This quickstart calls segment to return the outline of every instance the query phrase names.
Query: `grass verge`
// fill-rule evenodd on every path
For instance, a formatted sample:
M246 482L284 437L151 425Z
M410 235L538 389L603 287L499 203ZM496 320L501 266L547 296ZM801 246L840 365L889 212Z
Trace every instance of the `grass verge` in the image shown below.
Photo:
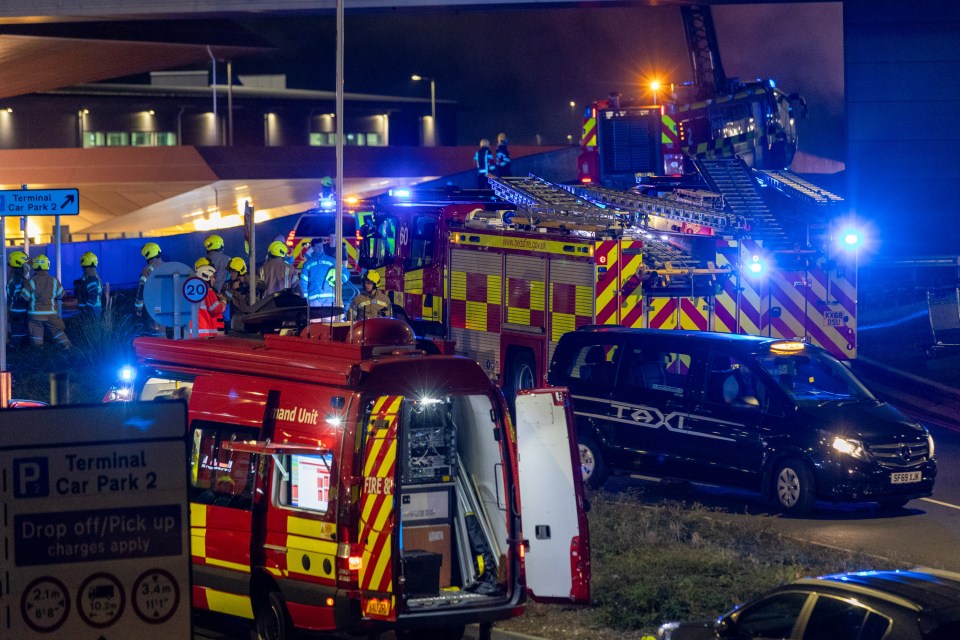
M498 624L498 628L556 640L587 638L599 640L632 640L654 635L657 625L668 620L709 619L776 586L801 577L853 570L896 568L867 554L831 549L787 538L774 531L767 516L728 518L701 506L676 503L646 505L639 492L629 491L617 494L596 493L591 496L592 507L589 516L592 551L592 606L582 607L531 604L523 617Z

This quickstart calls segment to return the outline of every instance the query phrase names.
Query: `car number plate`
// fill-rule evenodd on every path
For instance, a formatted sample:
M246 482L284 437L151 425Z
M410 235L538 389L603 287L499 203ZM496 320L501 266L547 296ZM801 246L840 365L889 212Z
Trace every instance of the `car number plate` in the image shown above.
M911 472L896 472L891 474L891 484L904 484L920 482L922 479L922 471L913 471Z

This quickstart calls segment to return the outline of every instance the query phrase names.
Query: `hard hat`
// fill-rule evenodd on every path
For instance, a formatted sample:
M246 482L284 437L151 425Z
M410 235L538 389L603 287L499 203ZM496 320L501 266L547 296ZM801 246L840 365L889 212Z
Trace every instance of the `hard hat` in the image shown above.
M145 259L149 260L154 258L160 255L161 250L158 244L150 242L143 245L141 249L141 253Z
M209 251L214 250L219 250L223 248L224 242L221 236L217 235L209 235L204 241L204 245L205 249Z
M216 273L216 268L209 264L205 264L207 265L202 265L195 269L197 276L206 282L212 282Z
M80 259L80 266L85 268L92 266L96 267L98 264L98 257L92 252L88 252L83 253Z
M332 186L334 182L332 177L330 176L326 176L321 179L321 185L324 186Z
M17 250L9 254L8 259L8 265L14 268L19 268L23 266L29 261L29 256L25 252Z
M364 274L364 280L368 280L373 284L375 288L379 286L381 281L381 276L377 271L369 270Z
M210 265L212 264L207 257L200 257L195 261L194 268L195 271L199 269L202 266Z
M50 266L49 259L44 255L40 255L33 259L32 265L34 269L39 270L49 270Z
M272 256L280 257L284 258L287 256L288 252L286 245L280 241L273 241L268 247L268 253Z
M234 257L229 261L228 266L229 269L237 271L241 276L246 274L247 270L247 266L245 261L240 257Z

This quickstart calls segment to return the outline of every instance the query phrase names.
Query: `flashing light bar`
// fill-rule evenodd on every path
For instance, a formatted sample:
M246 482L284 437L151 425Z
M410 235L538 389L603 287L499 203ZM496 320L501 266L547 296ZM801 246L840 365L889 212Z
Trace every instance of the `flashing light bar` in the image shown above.
M388 195L399 198L410 198L410 190L401 188L402 189L392 189L388 191Z

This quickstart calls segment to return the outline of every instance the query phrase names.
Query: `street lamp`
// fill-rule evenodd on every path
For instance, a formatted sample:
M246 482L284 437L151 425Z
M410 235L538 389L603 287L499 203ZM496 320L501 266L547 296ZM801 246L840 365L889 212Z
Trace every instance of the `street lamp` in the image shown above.
M435 84L434 79L415 74L410 77L414 81L424 81L429 80L430 84L431 100L431 122L433 129L432 142L432 146L436 146L437 134L436 113Z
M576 110L576 101L570 101L569 104L574 122L574 131L576 131L577 126L578 122Z

